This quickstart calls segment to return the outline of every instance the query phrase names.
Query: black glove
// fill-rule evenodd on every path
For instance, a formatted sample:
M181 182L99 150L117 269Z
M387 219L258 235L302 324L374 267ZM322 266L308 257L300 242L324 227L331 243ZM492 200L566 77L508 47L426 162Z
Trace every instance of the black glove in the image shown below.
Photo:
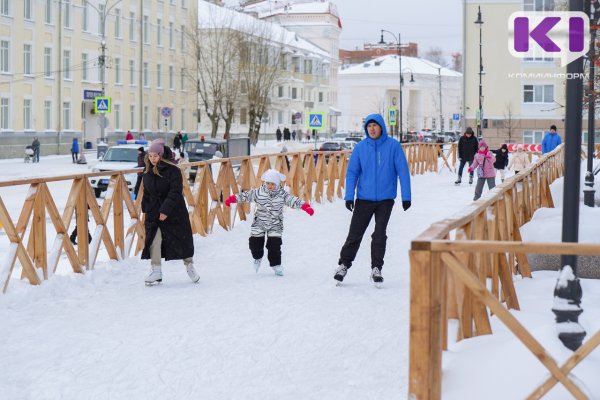
M409 199L408 201L404 200L403 202L402 200L402 206L404 210L405 211L411 207L411 202Z
M352 212L354 207L354 201L350 200L347 200L345 203L346 208L350 211Z

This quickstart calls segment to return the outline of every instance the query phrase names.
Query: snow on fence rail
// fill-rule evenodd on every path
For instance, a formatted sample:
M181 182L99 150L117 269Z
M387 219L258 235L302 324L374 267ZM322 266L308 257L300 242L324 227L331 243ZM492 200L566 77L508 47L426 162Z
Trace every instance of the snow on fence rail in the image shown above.
M100 250L105 251L110 259L119 260L128 257L133 249L136 256L143 249L145 234L141 209L143 185L135 201L130 197L125 175L140 171L138 169L15 180L0 182L0 187L30 185L15 225L0 192L0 223L6 234L0 236L0 240L8 239L8 250L0 260L0 283L3 293L7 290L15 265L21 265L21 277L36 285L55 274L61 256L65 253L73 272L81 273L93 269ZM335 197L342 197L350 152L320 152L308 151L218 159L181 165L182 174L186 177L190 167L197 167L197 173L192 186L185 178L183 188L193 232L205 236L211 232L216 221L225 230L232 229L236 217L244 221L251 209L247 204L239 205L233 210L224 206L222 200L232 194L259 186L262 173L268 169L275 168L287 176L286 185L291 193L308 201L333 201ZM451 146L445 155L437 144L409 144L404 146L412 175L438 170L438 152L449 169L447 157L455 157L455 146ZM110 182L101 205L98 204L88 178L103 176L110 174ZM48 187L49 182L71 182L66 204L60 208ZM77 244L73 245L68 237L74 214L77 228ZM96 227L91 233L92 240L88 245L89 214ZM219 167L216 181L212 172L213 164ZM49 246L48 241L52 227L56 234Z
M518 228L529 221L539 207L554 207L549 184L562 175L564 170L563 145L554 151L541 157L536 163L498 186L487 196L475 202L456 217L435 223L413 240L410 253L411 275L411 305L409 373L409 398L422 399L441 399L442 352L447 349L449 318L458 320L458 340L492 333L488 313L493 313L539 360L551 373L543 384L533 390L529 398L534 399L540 398L559 382L577 399L586 399L585 394L567 374L600 343L600 331L588 340L561 366L507 309L520 309L511 275L516 274L532 278L526 255L532 253L585 255L600 255L600 245L565 243L523 243Z

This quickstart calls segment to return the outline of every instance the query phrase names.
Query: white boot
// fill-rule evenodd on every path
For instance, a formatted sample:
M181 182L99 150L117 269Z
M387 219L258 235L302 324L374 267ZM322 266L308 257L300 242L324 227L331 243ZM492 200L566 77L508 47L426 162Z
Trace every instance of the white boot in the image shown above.
M186 270L189 277L192 281L193 283L197 283L199 281L200 277L197 273L194 267L193 262L194 261L189 261L191 262L185 262Z
M146 285L153 285L162 282L162 278L161 265L152 265L152 269L150 273L145 280Z
M284 274L283 269L281 265L277 265L272 267L274 271L275 275L279 276L283 276Z
M258 273L258 271L261 265L262 259L262 258L260 259L253 259L253 265L252 263L254 270L255 268L256 273Z

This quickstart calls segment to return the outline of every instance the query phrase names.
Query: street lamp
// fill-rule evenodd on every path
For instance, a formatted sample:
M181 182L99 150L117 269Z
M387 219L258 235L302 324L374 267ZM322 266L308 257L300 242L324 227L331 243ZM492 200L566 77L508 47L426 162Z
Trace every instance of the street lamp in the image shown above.
M479 103L477 121L477 134L478 138L482 138L482 132L481 128L483 119L483 113L482 104L483 100L482 85L483 66L482 61L482 28L483 22L481 13L480 6L478 6L478 10L477 19L474 23L479 25Z
M385 30L381 30L381 36L379 44L385 44L383 37L383 32L389 33L393 37L396 42L399 64L399 123L398 138L400 143L402 143L403 127L403 103L402 86L403 82L402 73L402 68L401 45L401 36L399 32L397 38L396 35L390 31ZM411 81L409 82L414 82L414 80L411 71Z

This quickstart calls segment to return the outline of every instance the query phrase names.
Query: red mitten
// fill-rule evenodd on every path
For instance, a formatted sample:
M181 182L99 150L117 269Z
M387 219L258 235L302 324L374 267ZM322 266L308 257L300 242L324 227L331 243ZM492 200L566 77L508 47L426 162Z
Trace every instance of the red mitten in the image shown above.
M301 207L301 209L311 216L314 214L314 210L313 209L308 203L304 203Z
M490 159L493 157L489 154L488 154L484 156L486 157L485 158L489 160Z
M468 170L469 174L470 173L474 171L474 168L473 167L469 167Z
M237 202L236 195L231 195L224 201L225 206L229 207L231 203L235 203Z

